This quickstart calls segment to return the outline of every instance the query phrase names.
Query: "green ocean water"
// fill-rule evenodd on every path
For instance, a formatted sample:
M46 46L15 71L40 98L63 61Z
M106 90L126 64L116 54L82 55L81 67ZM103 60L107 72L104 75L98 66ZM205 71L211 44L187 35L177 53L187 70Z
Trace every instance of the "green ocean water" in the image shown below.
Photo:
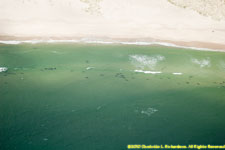
M128 144L143 144L147 145L162 144L186 145L191 144L198 144L225 145L225 53L219 52L199 51L168 47L156 46L114 45L82 44L65 44L36 44L0 45L0 67L7 67L8 71L0 72L0 150L118 150L126 150ZM145 73L140 71L149 71L158 72L158 74Z

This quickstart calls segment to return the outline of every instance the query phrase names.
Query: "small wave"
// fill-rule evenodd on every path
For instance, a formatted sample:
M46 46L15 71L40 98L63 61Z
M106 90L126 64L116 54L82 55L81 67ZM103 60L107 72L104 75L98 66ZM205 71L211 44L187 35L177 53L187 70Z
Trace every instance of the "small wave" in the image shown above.
M55 51L51 51L51 53L56 54L64 54L61 52Z
M90 70L95 68L94 67L87 67L86 70Z
M8 70L8 68L6 67L0 67L0 72L4 72Z
M171 74L177 75L181 75L184 74L179 72L175 72Z
M144 115L150 116L159 110L152 108L150 107L146 109L141 111L141 114L146 114Z
M192 59L192 62L199 65L201 68L206 67L210 67L210 62L209 58L205 59L201 59L203 60L196 59Z
M155 71L148 71L138 70L134 70L135 72L139 72L147 74L159 74L163 72Z
M95 109L98 110L99 110L106 106L106 104L104 104L99 106Z

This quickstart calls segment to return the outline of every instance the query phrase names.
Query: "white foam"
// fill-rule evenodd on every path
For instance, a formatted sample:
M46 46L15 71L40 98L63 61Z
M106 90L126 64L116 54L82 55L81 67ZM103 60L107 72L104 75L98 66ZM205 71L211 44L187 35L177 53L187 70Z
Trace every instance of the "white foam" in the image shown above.
M129 58L134 65L139 68L144 69L146 67L151 68L149 69L154 69L154 68L160 60L161 61L165 59L165 57L164 56L158 55L154 56L140 55L130 55Z
M0 72L4 72L8 70L8 68L6 67L0 67Z
M77 43L80 41L78 40L55 40L49 39L51 40L43 41L43 40L38 43L46 43L44 42L51 43Z
M154 113L158 111L158 110L150 107L145 110L143 110L142 109L141 114L146 114L144 115L150 116Z
M118 42L118 43L126 45L152 45L152 43L148 42Z
M135 70L133 71L138 72L148 74L159 74L163 72L155 71L147 71L139 70Z
M33 44L42 43L89 43L106 44L117 44L134 45L160 45L170 47L182 48L187 49L199 50L206 51L212 51L225 52L225 51L216 49L202 48L195 47L181 46L175 44L164 42L144 42L146 41L125 42L110 40L99 40L87 38L82 38L84 39L76 40L51 40L53 39L45 40L27 40L19 41L15 40L9 41L5 41L1 40L0 43L5 44L16 44L29 43Z
M201 68L206 67L210 67L210 62L209 58L205 59L201 59L203 60L197 59L192 59L192 62L199 65Z
M171 74L177 75L181 75L184 74L179 72L175 72Z
M5 44L20 44L22 42L18 41L0 41L0 43Z

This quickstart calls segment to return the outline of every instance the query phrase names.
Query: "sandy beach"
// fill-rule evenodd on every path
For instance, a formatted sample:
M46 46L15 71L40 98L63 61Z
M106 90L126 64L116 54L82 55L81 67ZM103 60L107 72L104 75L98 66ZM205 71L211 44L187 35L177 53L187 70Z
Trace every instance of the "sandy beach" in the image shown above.
M11 40L41 40L58 39L62 40L91 39L97 39L113 41L150 42L162 42L171 43L182 46L207 48L221 50L225 50L225 2L220 0L209 0L205 1L201 0L189 0L185 1L169 0L116 0L112 1L108 0L66 0L62 1L58 0L2 0L0 3L0 41Z

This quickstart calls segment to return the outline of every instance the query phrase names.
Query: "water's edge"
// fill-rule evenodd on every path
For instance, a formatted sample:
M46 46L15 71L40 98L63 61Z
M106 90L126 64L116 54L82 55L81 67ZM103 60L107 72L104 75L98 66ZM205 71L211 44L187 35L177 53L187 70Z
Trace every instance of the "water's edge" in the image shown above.
M46 40L0 40L0 44L11 44L13 45L27 43L33 44L44 43L80 43L105 44L115 44L132 45L141 45L139 46L157 45L169 47L173 47L180 48L196 50L205 51L210 51L225 52L225 50L214 49L206 48L193 47L176 45L176 44L165 42L160 42L138 41L131 42L129 41L112 41L108 40L106 41L102 40L98 40L88 39L84 38L86 39L74 40L52 40L54 39Z

